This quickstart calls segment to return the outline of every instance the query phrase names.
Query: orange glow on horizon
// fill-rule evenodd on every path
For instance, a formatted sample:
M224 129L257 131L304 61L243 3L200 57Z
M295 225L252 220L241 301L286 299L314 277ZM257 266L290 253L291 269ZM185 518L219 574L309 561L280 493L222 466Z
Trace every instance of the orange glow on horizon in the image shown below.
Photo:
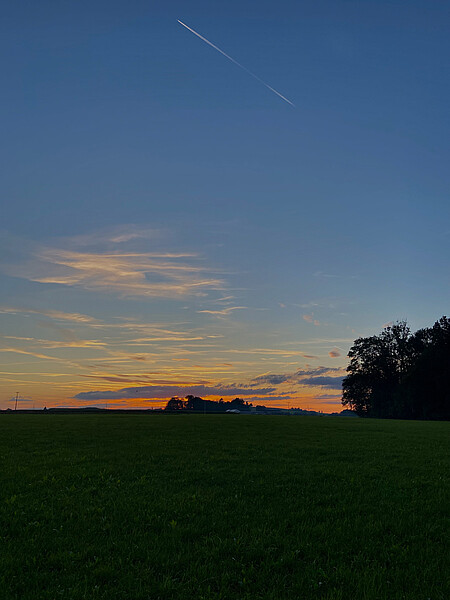
M26 397L19 395L19 409L23 409L64 408L73 408L94 407L113 409L163 409L171 397L161 399L141 398L137 397L132 399L128 398L106 400L74 400L74 398L67 397L63 399L59 399L54 397L40 398L21 404L20 398ZM331 400L324 401L313 396L306 396L285 400L279 399L272 401L269 395L265 399L254 401L249 400L253 406L263 406L276 408L291 409L298 408L306 410L329 413L334 412L339 412L344 408L340 402L340 396L336 396L336 400ZM222 396L208 396L204 395L202 399L217 401L221 398L227 402L233 400L235 396L224 397ZM8 406L4 406L3 409L15 407L12 402L8 402ZM240 395L239 397L246 401L245 396Z

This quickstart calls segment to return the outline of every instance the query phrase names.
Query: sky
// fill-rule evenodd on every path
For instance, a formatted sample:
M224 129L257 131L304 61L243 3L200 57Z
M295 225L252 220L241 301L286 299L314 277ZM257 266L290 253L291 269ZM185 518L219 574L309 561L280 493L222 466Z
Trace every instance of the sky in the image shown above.
M300 1L156 2L135 0L5 1L0 22L1 205L0 244L0 408L12 407L17 391L21 408L60 406L161 407L172 396L198 395L210 399L241 397L256 404L338 412L349 349L356 338L378 334L386 324L406 318L413 331L449 314L449 101L450 9L447 1ZM263 84L177 22L181 20L259 78Z

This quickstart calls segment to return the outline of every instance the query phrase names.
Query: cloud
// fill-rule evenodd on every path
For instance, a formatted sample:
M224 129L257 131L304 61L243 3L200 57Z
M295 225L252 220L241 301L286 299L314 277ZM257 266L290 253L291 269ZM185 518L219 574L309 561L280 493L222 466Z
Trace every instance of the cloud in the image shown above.
M34 357L35 358L51 360L55 361L59 361L63 360L56 357L30 351L28 351L21 349L7 347L5 348L0 348L0 352L7 352L21 354Z
M106 400L125 399L129 398L138 399L146 398L151 399L155 398L162 399L173 397L173 396L184 397L191 394L197 396L231 396L248 395L250 391L254 394L268 395L274 392L275 388L271 387L256 389L251 389L244 387L238 387L226 385L210 386L200 385L186 386L168 385L162 386L153 385L149 386L124 388L118 390L92 391L77 394L74 398L80 400L88 401L95 400Z
M260 354L274 356L290 357L295 356L300 356L304 358L319 358L315 356L308 355L301 351L295 350L288 350L268 348L250 348L245 350L239 349L235 349L227 350L223 351L227 353L244 354Z
M342 383L343 377L329 377L313 377L302 379L300 383L303 385L315 386L326 387L333 389L342 389Z
M331 279L357 279L358 277L354 275L348 275L332 274L326 273L322 271L318 271L314 273L314 277L318 278Z
M95 248L140 241L151 241L160 243L163 239L168 237L171 234L166 230L139 226L132 224L124 224L114 227L102 228L90 233L65 238L64 243L73 248L86 247Z
M224 290L224 282L220 277L213 275L211 269L201 263L201 257L195 253L182 251L162 249L162 244L167 244L167 240L155 239L150 241L158 243L157 251L147 251L150 242L147 238L153 236L146 230L140 230L129 228L103 232L59 240L54 246L40 246L29 243L20 245L20 251L15 254L13 260L7 260L4 256L1 262L2 271L11 276L24 278L38 283L80 287L85 289L103 292L115 292L124 297L182 298L192 296L205 296L210 290ZM142 248L142 239L146 239L145 252ZM135 242L141 240L140 245Z
M228 316L232 311L239 310L243 310L248 308L249 307L241 306L233 306L235 307L231 307L225 308L221 310L200 310L196 311L199 313L203 313L208 314L219 317Z
M294 306L306 309L309 308L313 308L318 307L321 305L317 302L311 301L311 302L302 304L294 303L293 306Z
M349 343L354 341L354 337L349 338L311 338L306 341L304 340L296 340L288 343L290 344L301 345L316 346L320 346L341 343Z
M24 398L19 395L18 399L17 397L17 402L20 403L34 402L33 401L33 400L29 398ZM16 402L16 398L14 397L8 399L9 402Z
M47 349L66 348L95 348L107 346L106 342L102 342L98 340L90 340L68 339L65 341L57 341L34 338L14 336L0 336L2 339L11 340L22 342L27 342ZM16 350L9 349L1 350L0 348L0 351L18 351Z
M168 341L179 342L209 340L209 339L223 337L218 335L194 335L192 331L185 327L181 329L179 325L185 325L185 323L173 323L169 324L164 322L158 323L142 323L127 319L122 323L102 323L93 325L93 329L105 330L116 335L123 336L132 336L126 345L139 345L137 344L159 341ZM122 338L121 343L125 343Z
M261 383L266 383L272 385L279 385L289 380L289 376L281 374L268 374L257 377L252 380L256 383L254 385Z
M194 295L203 295L205 290L223 288L223 281L205 274L206 268L186 263L184 259L192 255L180 254L127 253L106 253L78 252L52 248L40 252L35 263L18 270L18 274L33 281L43 283L82 287L90 290L107 292L114 291L125 297L130 296L165 297L173 298Z
M55 323L52 321L38 320L37 323L39 326L56 332L64 341L72 343L79 342L78 338L72 330L65 327L61 327L60 325Z
M305 321L312 324L316 326L320 326L320 322L316 319L314 319L313 314L304 314L302 317Z
M330 387L339 385L340 390L342 380L342 376L332 376L337 373L342 374L342 369L326 367L321 366L313 369L300 369L293 373L277 374L264 374L254 378L251 385L280 385L286 383L301 385L314 385Z
M341 353L339 349L335 348L332 350L328 352L330 353L328 353L331 358L336 358L341 356Z
M318 271L314 273L314 277L321 278L340 278L341 276L335 274L331 274L325 273L321 271Z
M99 323L99 321L87 315L76 313L70 313L54 310L42 310L19 307L0 306L0 313L7 314L34 314L48 317L57 320L69 321L77 323Z
M191 341L204 340L205 338L200 336L190 337L179 337L174 335L172 336L158 337L154 337L138 338L126 343L127 347L128 346L136 345L137 346L154 342L168 341L173 342L182 342Z
M291 400L296 399L295 397L288 395L282 395L274 396L270 395L272 396L256 396L246 397L245 400L247 402L264 402L283 401L287 401Z

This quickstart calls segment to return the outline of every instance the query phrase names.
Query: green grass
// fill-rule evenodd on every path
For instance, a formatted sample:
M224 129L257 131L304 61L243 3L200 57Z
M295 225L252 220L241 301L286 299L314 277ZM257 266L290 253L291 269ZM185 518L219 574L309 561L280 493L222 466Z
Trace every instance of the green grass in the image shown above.
M0 415L0 598L5 599L196 599L211 599L446 600L450 599L448 539L450 423L390 421L310 417L261 417L222 415Z

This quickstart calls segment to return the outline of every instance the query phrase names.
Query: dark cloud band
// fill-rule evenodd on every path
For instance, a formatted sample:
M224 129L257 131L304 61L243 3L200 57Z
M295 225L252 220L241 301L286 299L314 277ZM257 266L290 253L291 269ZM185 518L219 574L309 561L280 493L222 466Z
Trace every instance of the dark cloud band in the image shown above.
M255 389L255 388L227 386L217 386L213 387L201 385L193 386L179 386L168 385L164 386L150 386L123 388L115 391L111 390L85 392L77 394L74 398L78 400L85 400L89 401L98 400L105 400L147 398L152 398L165 399L173 396L184 397L191 394L195 396L233 396L253 394L266 395L273 393L276 389L271 387Z

